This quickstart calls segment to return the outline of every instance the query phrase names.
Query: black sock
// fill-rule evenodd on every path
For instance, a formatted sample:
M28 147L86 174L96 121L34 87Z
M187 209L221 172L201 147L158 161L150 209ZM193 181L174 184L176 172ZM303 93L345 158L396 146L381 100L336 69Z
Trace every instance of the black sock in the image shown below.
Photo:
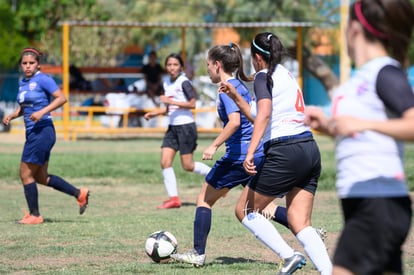
M211 219L212 213L211 209L210 209L206 207L197 207L196 210L194 225L194 248L197 252L200 256L201 255L205 254L205 251L208 234L209 234L211 226Z
M27 203L30 213L30 215L36 216L40 216L38 202L38 194L37 183L35 182L25 185L24 186L24 192Z
M48 186L53 188L64 193L76 197L74 198L78 198L80 191L80 190L76 188L72 185L67 182L63 179L58 176L53 175L49 175L49 179Z
M289 228L287 217L287 213L286 208L282 206L278 206L275 212L273 220L277 222L282 225L283 225L287 228Z

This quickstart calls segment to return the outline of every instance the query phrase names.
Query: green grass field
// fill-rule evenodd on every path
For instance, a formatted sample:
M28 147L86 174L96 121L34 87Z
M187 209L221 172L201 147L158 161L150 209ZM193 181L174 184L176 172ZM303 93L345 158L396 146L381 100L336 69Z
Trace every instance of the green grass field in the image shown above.
M148 234L158 230L168 230L178 238L179 251L185 251L192 248L192 233L196 198L203 179L199 176L182 171L178 159L174 163L181 197L184 203L180 209L160 210L155 209L166 197L159 166L160 139L82 140L75 142L57 141L50 162L49 172L63 177L76 186L85 186L91 189L90 203L85 215L80 217L75 199L43 186L39 187L39 201L41 214L45 219L45 224L32 226L19 225L14 223L23 216L23 210L27 208L18 174L20 157L23 141L20 136L12 137L8 134L0 134L0 274L253 274L275 274L279 258L272 253L238 222L234 215L234 205L242 189L237 188L216 204L213 213L213 222L207 247L207 265L199 269L179 263L154 264L145 253L144 244ZM313 217L313 226L324 226L328 232L327 248L331 256L335 248L335 242L342 226L342 219L334 187L335 177L332 140L319 136L317 139L321 149L324 168L316 198ZM412 233L405 246L405 263L406 274L414 274L414 242ZM414 147L410 145L407 151L407 173L413 190ZM291 233L281 226L276 226L284 237L294 248L304 251ZM200 159L202 150L211 142L211 138L201 139L194 159ZM303 270L294 274L318 274L309 260ZM217 152L216 159L224 152ZM281 204L285 203L281 200L276 200Z

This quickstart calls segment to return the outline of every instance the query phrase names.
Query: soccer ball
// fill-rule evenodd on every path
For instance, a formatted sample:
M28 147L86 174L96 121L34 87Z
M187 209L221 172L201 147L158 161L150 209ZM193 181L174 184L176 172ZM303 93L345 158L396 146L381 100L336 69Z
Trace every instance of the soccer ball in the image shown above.
M145 246L146 253L154 262L158 263L162 263L166 262L170 260L170 255L176 252L178 244L176 239L174 235L167 231L157 231L149 235L146 241Z

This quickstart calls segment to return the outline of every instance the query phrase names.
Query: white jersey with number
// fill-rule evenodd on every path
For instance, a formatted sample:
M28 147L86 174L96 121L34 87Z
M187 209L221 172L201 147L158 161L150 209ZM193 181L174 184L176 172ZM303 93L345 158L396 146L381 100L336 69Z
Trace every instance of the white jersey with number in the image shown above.
M183 74L182 74L173 82L169 79L164 82L164 93L166 97L170 98L174 101L181 102L186 102L191 99L187 99L182 87L183 82L190 80ZM186 108L181 108L176 105L169 105L168 108L169 121L169 125L180 125L187 124L191 123L195 121L192 113L190 109Z
M349 137L336 137L337 184L338 194L340 198L361 197L391 197L406 196L408 192L404 174L403 151L403 144L391 137L372 131L364 131ZM370 61L364 65L343 85L335 92L332 104L332 115L347 115L372 120L388 120L390 115L376 91L376 84L378 73L384 66L389 65L399 66L398 62L388 57L381 57Z
M272 76L273 81L272 98L272 117L270 120L263 137L263 141L265 142L278 137L296 135L310 130L310 128L304 124L304 113L305 107L302 92L295 78L286 68L279 64L276 68ZM267 68L258 73L267 73ZM257 100L261 100L256 90Z

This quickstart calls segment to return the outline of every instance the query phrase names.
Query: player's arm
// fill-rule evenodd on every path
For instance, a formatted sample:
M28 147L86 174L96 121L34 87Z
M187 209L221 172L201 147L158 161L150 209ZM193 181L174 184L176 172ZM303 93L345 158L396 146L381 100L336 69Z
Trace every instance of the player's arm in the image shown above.
M22 110L20 105L18 105L18 106L13 113L9 114L9 115L4 117L2 123L6 126L8 126L11 120L15 119L16 118L21 116L22 114Z
M40 120L44 115L53 111L60 107L67 102L67 100L60 88L52 93L53 100L51 101L49 105L38 111L31 114L30 119L35 122Z
M229 121L220 133L212 143L206 150L204 150L202 158L204 160L209 160L213 159L214 154L220 146L224 143L239 129L240 125L240 113L238 112L233 112L229 114L228 113L228 117Z

